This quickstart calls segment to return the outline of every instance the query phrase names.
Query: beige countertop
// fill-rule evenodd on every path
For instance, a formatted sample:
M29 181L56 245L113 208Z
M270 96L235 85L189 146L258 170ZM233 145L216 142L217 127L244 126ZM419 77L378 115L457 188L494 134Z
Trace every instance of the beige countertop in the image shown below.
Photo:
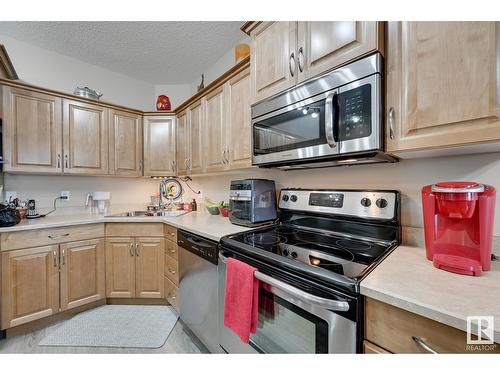
M42 218L27 220L23 220L16 226L0 228L0 233L13 232L18 231L87 224L100 223L125 222L158 222L165 223L201 236L217 241L223 236L249 230L253 228L234 225L230 223L229 219L218 215L211 215L205 211L201 210L194 212L190 212L178 217L108 217L101 214L91 213L82 209L64 211ZM108 213L109 214L128 211L122 208L113 210Z
M465 276L440 270L434 267L432 263L425 258L425 249L417 247L400 246L395 250L361 282L361 294L443 323L456 328L466 331L467 316L494 316L495 341L500 343L500 262L492 262L491 271L482 273L480 277Z

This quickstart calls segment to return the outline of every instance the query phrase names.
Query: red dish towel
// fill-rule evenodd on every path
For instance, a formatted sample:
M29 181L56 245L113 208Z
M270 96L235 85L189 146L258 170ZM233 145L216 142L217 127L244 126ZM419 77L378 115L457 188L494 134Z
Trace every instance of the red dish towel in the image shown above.
M259 282L254 276L255 268L245 263L233 258L227 258L225 299L224 314L224 325L236 333L244 343L248 343L250 334L256 332L258 321L258 304Z

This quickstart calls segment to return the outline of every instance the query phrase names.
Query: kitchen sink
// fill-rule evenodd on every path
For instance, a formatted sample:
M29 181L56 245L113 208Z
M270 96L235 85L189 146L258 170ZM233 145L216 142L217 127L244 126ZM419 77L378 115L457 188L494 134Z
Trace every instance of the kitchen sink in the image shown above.
M105 216L108 217L147 217L152 216L173 217L177 217L185 214L189 211L175 210L177 211L157 211L153 212L143 211L129 211L115 214L107 215Z

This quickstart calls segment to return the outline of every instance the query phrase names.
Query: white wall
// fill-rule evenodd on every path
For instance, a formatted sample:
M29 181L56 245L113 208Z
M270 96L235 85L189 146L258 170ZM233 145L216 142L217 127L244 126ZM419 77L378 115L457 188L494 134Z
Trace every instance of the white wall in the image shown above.
M210 83L228 70L235 65L235 60L234 47L229 50L216 62L212 66L208 67L204 72L200 72L199 76L196 80L191 83L191 95L197 92L197 87L201 81L201 74L204 73L204 83L206 87ZM235 44L244 43L250 44L250 37L244 36L239 42Z
M500 191L500 152L490 154L458 156L427 159L405 160L395 164L385 164L350 166L284 172L276 170L265 170L261 169L237 174L197 178L194 178L193 187L203 190L203 197L227 201L230 181L239 178L253 177L275 179L278 190L287 187L316 188L330 188L334 189L345 188L368 189L398 189L402 195L402 224L406 226L423 227L422 217L421 190L423 186L441 181L450 181L454 180L473 181L492 185ZM500 236L500 196L496 202L495 235Z
M154 85L149 83L132 78L61 54L46 50L6 36L0 35L0 43L4 44L20 79L25 82L35 85L71 94L77 86L83 87L87 86L104 94L102 100L109 102L131 107L136 109L150 111L156 110L156 98L154 94Z

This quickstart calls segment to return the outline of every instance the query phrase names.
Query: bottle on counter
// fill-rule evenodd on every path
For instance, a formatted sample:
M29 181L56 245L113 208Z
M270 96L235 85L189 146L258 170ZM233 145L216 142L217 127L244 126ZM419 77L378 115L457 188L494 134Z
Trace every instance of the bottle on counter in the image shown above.
M197 211L197 204L195 199L193 199L192 202L192 211Z

